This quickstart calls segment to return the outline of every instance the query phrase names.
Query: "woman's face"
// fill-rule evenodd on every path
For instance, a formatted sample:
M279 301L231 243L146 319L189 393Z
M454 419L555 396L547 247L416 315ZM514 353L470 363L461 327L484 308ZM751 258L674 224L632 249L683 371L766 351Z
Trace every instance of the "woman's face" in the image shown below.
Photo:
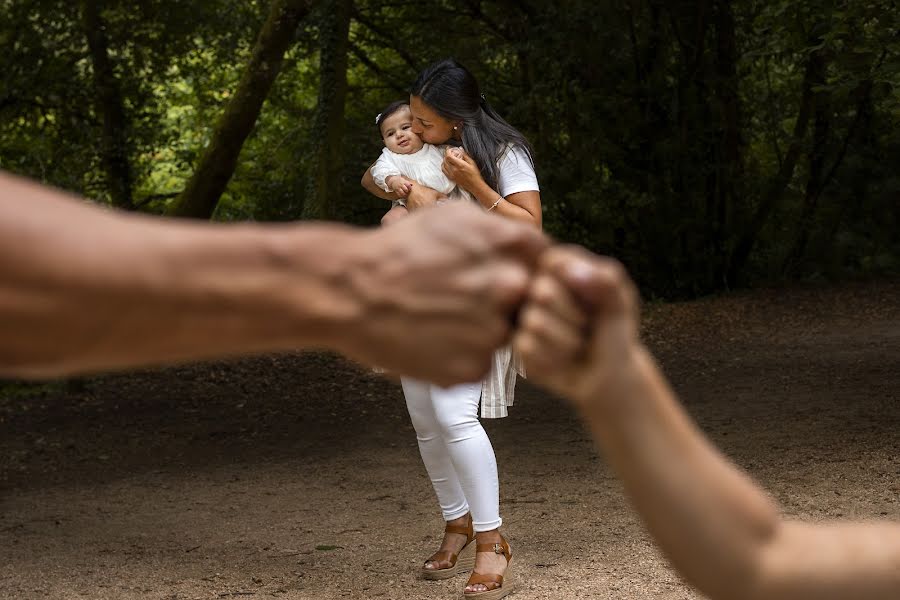
M424 142L437 145L446 143L452 139L458 139L458 131L453 131L454 123L437 114L433 109L422 101L420 97L412 95L410 99L410 109L413 117L412 126L412 131L420 136Z

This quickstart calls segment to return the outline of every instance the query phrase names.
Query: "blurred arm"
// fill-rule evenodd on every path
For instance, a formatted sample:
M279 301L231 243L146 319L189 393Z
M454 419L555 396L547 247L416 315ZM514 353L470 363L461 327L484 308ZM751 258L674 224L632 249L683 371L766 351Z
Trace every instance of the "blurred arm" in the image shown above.
M638 348L629 367L604 390L595 390L612 401L584 405L584 416L613 468L625 482L626 489L654 537L679 571L710 598L783 600L900 599L900 523L807 524L782 520L772 500L741 471L730 463L706 438L686 414L647 351Z
M0 172L0 374L19 377L51 377L73 373L197 359L241 353L282 350L322 344L338 335L361 310L356 300L341 287L341 272L352 258L357 239L346 227L319 225L268 227L256 225L222 225L148 218L106 210L55 190Z
M143 217L101 209L64 193L0 173L0 376L43 377L262 352L321 347L337 351L361 362L445 385L476 380L487 371L493 351L509 339L512 318L526 290L530 271L549 241L534 229L491 217L462 203L412 215L389 227L367 230L327 224L215 224Z
M530 375L570 401L581 414L656 541L683 576L710 598L726 600L819 600L900 598L900 522L810 524L785 521L765 492L715 448L689 417L639 338L638 292L621 264L577 247L558 246L543 253L525 305L521 311L515 345L527 364Z

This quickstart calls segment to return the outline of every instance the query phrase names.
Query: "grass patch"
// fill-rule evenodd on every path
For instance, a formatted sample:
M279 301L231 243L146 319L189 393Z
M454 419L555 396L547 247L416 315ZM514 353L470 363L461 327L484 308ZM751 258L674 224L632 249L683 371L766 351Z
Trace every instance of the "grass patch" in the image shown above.
M67 383L64 381L53 381L33 382L13 380L4 380L0 379L0 398L7 399L25 399L50 393L63 391Z

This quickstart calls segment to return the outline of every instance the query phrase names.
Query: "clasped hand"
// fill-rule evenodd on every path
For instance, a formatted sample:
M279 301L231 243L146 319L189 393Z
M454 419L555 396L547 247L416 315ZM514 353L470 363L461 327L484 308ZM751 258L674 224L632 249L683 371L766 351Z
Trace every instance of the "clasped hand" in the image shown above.
M446 149L442 167L443 173L453 182L463 189L471 193L476 187L479 182L483 180L480 170L475 162L462 148L455 147L451 147Z
M354 335L343 336L349 346L340 350L363 362L444 385L477 380L486 375L494 350L511 342L525 360L530 377L574 401L588 400L602 377L615 371L638 345L637 293L621 265L576 247L557 245L533 227L489 214L465 205L453 205L416 213L389 228L379 229L371 234L379 252L369 252L364 265L348 274L349 285L364 297L364 309ZM514 314L519 314L517 329L512 328Z

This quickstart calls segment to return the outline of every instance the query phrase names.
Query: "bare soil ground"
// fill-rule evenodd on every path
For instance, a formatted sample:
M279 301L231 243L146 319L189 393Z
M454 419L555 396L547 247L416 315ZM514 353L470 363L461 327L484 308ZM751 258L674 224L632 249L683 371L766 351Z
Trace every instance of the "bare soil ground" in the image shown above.
M383 598L434 599L460 597L465 577L430 583L415 577L420 561L436 548L442 525L397 385L327 354L269 357L109 376L88 380L81 389L70 384L0 399L0 598L192 599L221 598ZM808 521L900 517L900 281L817 289L769 290L681 304L648 306L645 335L703 430L735 461L769 489L790 516ZM519 587L514 599L615 598L682 599L699 597L680 580L654 547L615 480L566 406L534 386L523 385L511 418L486 423L499 457L504 525L513 547Z

